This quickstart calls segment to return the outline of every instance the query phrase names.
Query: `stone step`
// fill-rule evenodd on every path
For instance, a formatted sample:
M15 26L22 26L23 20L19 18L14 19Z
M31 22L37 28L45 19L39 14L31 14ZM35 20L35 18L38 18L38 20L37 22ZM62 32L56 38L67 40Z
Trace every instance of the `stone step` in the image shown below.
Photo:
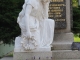
M0 60L13 60L13 57L5 57ZM48 59L51 60L80 60L80 59Z
M57 41L64 41L69 42L73 42L74 38L73 33L69 32L70 33L55 33L54 35L54 39L52 40Z
M52 60L52 51L43 51L39 52L41 51L37 51L33 52L29 51L27 52L14 52L14 56L13 54L14 57L13 60Z
M61 33L57 34L59 33L54 34L54 37L52 45L52 51L53 49L56 50L71 50L71 45L74 40L73 37L73 33L69 32L71 33Z
M60 59L58 60L63 59L80 59L80 51L74 50L76 51L68 50L53 50L52 53L52 57L55 59Z
M80 59L52 59L55 60L80 60Z
M68 42L62 41L58 42L60 41L55 42L55 40L52 45L52 50L71 50L71 46L72 42Z

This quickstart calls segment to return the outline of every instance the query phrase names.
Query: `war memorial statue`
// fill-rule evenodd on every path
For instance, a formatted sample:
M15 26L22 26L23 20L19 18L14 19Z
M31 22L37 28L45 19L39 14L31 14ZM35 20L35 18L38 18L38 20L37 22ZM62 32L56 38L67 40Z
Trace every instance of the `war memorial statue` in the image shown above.
M17 37L16 36L15 42L15 46L14 51L22 52L25 51L36 51L34 50L38 51L42 50L43 51L48 50L46 51L51 51L51 44L53 41L54 31L54 27L55 23L54 20L50 19L48 19L48 12L50 0L25 0L25 2L24 2L22 10L19 14L18 18L17 19L17 24L18 22L20 29L21 27L21 35Z
M52 1L48 0L25 0L24 4L23 5L22 10L19 14L18 18L17 19L17 24L18 22L20 29L21 27L21 35L15 38L15 42L14 55L14 59L12 60L35 60L33 59L38 60L48 60L52 59L53 60L53 59L57 60L59 59L61 60L68 59L66 60L71 59L80 59L80 53L77 51L72 51L71 49L71 45L73 41L73 33L71 32L72 22L72 0L50 0ZM54 31L54 27L55 29L55 34ZM52 50L51 48L52 45Z

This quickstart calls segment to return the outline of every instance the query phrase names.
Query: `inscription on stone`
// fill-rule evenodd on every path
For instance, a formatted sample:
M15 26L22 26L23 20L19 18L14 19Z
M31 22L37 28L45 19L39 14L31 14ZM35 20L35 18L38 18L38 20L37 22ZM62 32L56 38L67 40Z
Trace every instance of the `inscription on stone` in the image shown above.
M66 28L66 0L51 0L49 7L49 18L54 19L56 24L56 26L54 26L58 29Z

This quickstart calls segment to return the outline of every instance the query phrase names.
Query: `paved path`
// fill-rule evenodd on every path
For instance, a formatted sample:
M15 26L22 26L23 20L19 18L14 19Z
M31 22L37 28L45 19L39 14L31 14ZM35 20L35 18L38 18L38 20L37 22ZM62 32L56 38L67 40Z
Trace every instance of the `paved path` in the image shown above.
M1 59L0 60L13 60L13 57L5 57Z

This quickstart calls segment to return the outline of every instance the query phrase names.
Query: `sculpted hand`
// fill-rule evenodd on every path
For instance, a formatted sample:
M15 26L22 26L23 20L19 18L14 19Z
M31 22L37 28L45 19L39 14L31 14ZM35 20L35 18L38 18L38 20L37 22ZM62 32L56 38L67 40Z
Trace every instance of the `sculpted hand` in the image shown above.
M27 32L26 35L26 36L28 40L31 39L31 32Z

